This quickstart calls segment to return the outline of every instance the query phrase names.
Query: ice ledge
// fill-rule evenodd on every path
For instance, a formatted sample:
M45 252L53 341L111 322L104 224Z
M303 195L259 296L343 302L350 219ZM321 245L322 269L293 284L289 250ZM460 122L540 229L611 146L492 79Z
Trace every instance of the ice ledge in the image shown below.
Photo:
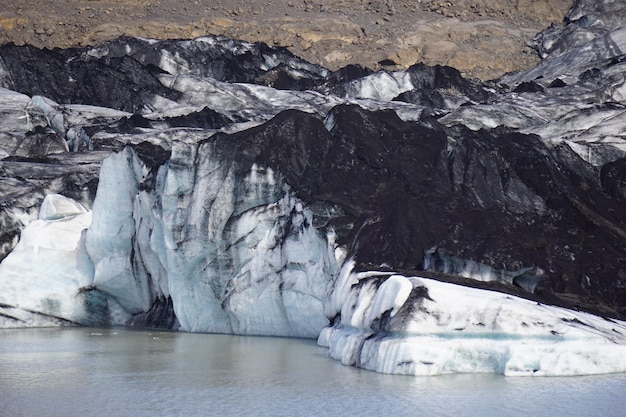
M466 287L425 278L350 272L343 270L335 289L342 292L342 304L333 306L338 310L333 324L322 330L317 343L328 348L330 356L344 364L384 373L412 375L434 375L454 373L497 373L509 376L560 376L626 372L626 323L557 307L545 305L506 294Z
M438 334L419 336L377 333L361 329L341 327L326 327L321 333L317 343L329 348L330 356L346 365L350 365L382 373L423 376L457 373L495 373L507 376L568 376L626 372L626 346L602 341L572 340L560 340L556 338L514 338L510 335L499 335L468 337L461 337L449 334Z

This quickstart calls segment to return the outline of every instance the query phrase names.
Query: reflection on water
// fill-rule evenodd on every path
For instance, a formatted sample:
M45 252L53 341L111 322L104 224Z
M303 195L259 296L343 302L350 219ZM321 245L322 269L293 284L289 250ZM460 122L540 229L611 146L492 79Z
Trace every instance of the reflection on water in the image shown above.
M312 340L140 331L98 328L0 330L0 416L162 416L257 415L262 416L351 415L474 416L516 416L522 414L536 416L623 416L621 398L626 389L626 375L554 378L510 378L494 375L458 375L431 377L414 377L383 375L344 366L328 358L326 349L318 347Z

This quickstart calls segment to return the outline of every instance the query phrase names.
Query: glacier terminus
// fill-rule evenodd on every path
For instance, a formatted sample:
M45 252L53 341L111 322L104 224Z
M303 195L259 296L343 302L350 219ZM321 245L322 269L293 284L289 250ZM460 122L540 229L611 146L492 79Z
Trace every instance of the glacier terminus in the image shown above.
M0 328L78 325L120 325L200 332L313 338L341 363L385 373L423 375L478 372L511 375L578 375L626 371L626 19L613 2L577 0L560 27L548 28L533 41L543 60L537 67L487 82L466 79L455 68L416 64L405 70L374 72L354 65L334 72L303 60L282 49L215 36L186 40L160 40L126 37L91 47L48 50L6 44L0 51Z

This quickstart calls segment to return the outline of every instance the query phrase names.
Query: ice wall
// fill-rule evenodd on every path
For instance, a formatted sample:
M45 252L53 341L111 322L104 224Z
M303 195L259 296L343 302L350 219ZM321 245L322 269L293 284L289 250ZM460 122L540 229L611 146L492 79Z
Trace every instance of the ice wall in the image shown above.
M337 268L333 244L324 230L316 230L312 224L310 210L290 192L278 173L255 163L243 167L234 159L234 155L214 141L206 141L198 145L176 144L163 179L162 196L160 200L167 253L169 287L182 328L191 331L207 331L246 334L286 335L314 337L327 322L322 313L322 299Z
M164 165L147 169L130 147L104 161L93 213L94 221L87 233L87 249L94 266L94 286L118 302L130 315L148 311L155 300L161 297L171 297L180 328L187 331L315 337L328 322L322 311L322 302L337 268L332 236L312 227L312 212L289 191L289 187L270 169L254 164L242 170L231 157L223 155L212 140L197 144L180 142L173 144L170 160Z

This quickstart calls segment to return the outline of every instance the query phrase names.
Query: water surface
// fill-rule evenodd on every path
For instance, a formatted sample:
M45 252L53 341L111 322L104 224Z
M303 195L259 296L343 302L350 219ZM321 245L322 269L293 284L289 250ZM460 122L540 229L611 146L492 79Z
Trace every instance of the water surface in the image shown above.
M344 366L328 357L326 349L317 346L313 340L162 332L121 329L54 328L36 329L0 330L0 416L68 416L323 416L401 415L406 416L551 416L583 416L624 417L626 410L621 401L626 388L626 374L580 377L507 377L496 375L457 375L430 377L411 377L381 374Z

